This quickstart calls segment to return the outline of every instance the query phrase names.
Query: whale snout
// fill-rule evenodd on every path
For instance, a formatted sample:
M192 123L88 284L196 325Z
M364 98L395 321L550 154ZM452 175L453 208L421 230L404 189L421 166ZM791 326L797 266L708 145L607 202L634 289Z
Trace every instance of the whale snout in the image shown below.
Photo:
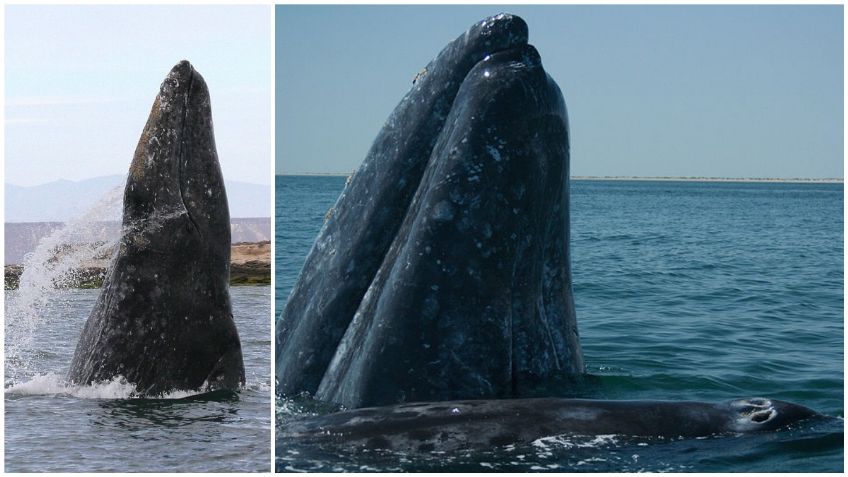
M459 75L459 80L478 62L493 54L519 46L526 45L528 41L528 27L522 18L510 14L503 13L489 17L473 25L462 35L450 43L430 65L425 70L432 68L446 68L453 71Z
M489 45L495 49L503 49L518 45L527 43L529 35L529 30L525 21L520 17L507 13L500 13L500 14L489 17L472 26L469 32L470 36L478 35L485 41L489 41Z
M182 60L172 68L163 81L160 87L159 100L159 105L160 109L169 110L176 108L181 108L185 106L185 98L190 92L191 85L195 72L190 62L186 60Z
M229 234L229 219L228 206L214 138L209 91L203 78L188 61L182 60L173 67L162 82L147 123L140 139L130 170L124 203L125 220L135 224L150 221L157 223L168 217L185 222L188 228L202 234Z

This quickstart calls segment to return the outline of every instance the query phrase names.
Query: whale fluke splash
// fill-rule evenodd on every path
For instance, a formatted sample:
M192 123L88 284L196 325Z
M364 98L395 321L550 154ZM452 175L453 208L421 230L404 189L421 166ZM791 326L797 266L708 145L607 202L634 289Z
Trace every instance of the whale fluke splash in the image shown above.
M215 145L209 94L204 80L186 60L173 68L162 83L132 160L124 193L122 235L96 303L82 331L69 371L68 380L76 385L108 381L120 375L135 386L140 396L156 396L175 390L194 390L239 389L245 378L240 340L233 320L229 292L230 230L228 204Z

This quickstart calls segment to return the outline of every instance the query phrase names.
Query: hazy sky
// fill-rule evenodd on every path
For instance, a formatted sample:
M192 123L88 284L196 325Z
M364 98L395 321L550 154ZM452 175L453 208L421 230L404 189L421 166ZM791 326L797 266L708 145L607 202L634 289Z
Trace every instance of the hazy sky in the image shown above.
M102 175L125 174L160 84L174 63L188 58L205 79L210 90L218 153L225 178L271 185L272 43L272 6L51 6L6 6L5 59L6 80L5 181L20 185L35 185L59 179L78 180Z
M843 6L501 6L276 6L276 173L321 172L350 172L359 165L387 116L412 84L413 76L449 42L481 18L503 11L519 14L529 23L531 43L540 51L545 68L563 89L571 120L572 175L705 176L744 177L843 177Z

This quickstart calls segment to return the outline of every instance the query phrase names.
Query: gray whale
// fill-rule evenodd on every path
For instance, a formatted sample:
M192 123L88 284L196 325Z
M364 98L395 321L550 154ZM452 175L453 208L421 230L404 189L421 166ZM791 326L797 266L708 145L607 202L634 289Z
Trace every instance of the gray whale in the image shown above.
M408 401L518 397L529 383L584 372L572 295L569 248L569 144L567 114L561 91L543 69L538 51L527 43L527 26L519 17L503 14L479 22L451 43L422 71L379 133L361 167L353 175L322 228L277 323L277 390L285 396L308 391L318 398L352 408Z
M512 444L525 444L541 438L562 435L582 436L613 435L670 438L691 438L727 434L773 431L807 419L823 417L811 409L787 402L762 398L739 399L717 404L698 402L581 400L576 399L537 398L531 399L486 400L404 404L392 406L360 409L321 416L298 419L286 424L278 435L278 439L288 439L319 444L325 443L352 449L382 449L408 453L473 449L485 449Z
M112 260L100 294L80 336L67 379L76 385L100 382L120 376L136 386L139 395L153 396L174 390L195 390L238 389L245 381L240 339L233 319L229 293L230 231L228 203L216 151L208 89L203 79L186 60L172 68L162 84L134 154L124 193L122 233L118 250Z

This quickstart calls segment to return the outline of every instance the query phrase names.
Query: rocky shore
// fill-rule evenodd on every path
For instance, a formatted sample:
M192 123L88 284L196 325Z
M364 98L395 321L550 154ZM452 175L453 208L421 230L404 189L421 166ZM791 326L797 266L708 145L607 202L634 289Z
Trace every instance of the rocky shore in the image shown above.
M271 250L270 241L262 241L264 242L238 243L232 245L231 258L230 285L271 285ZM99 288L102 284L108 265L108 257L90 261L73 272L60 283L56 283L56 287L79 288ZM17 289L23 269L22 265L5 265L4 270L4 286L6 290Z

